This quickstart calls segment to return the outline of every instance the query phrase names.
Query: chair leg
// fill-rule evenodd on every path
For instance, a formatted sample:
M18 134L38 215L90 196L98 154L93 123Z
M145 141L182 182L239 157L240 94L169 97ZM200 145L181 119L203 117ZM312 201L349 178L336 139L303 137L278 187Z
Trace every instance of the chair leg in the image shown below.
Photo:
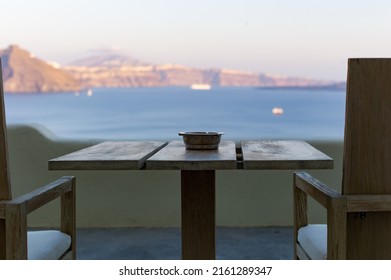
M328 205L327 220L327 259L336 259L343 260L347 258L346 250L347 244L347 221L346 202L346 198L333 198L328 202L332 205Z
M72 259L76 259L76 181L75 177L68 177L72 186L70 191L61 196L61 231L71 236L72 243L71 245L72 255Z
M7 206L4 226L5 228L5 259L26 260L28 255L27 252L27 215L26 204L9 204Z
M308 223L307 210L307 197L306 193L297 187L296 186L296 174L294 174L294 178L293 183L294 181L293 190L293 194L294 204L293 202L294 224L293 228L294 234L294 259L298 260L299 259L298 246L297 242L298 240L298 230L302 227L307 225Z

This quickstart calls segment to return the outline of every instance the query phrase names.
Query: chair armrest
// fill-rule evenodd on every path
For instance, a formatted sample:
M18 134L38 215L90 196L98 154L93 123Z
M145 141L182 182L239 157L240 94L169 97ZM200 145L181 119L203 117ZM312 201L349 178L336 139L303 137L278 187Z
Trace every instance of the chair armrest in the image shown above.
M354 195L343 195L339 193L313 177L309 174L305 172L299 172L295 173L294 182L295 187L299 188L305 193L312 197L327 209L327 204L329 199L336 199L340 198L346 200L346 212L391 211L391 194L376 194Z
M320 204L327 209L328 214L328 218L332 216L338 212L342 208L346 213L346 201L345 197L336 191L313 177L309 174L305 172L296 172L294 175L293 194L293 198L294 228L295 232L300 228L308 224L308 213L307 197L308 195L315 199Z
M308 225L307 210L307 195L311 196L318 202L327 209L327 255L328 259L346 259L347 217L348 212L390 211L391 211L391 194L347 195L343 195L314 178L307 173L303 172L294 173L294 221L295 255L297 258L302 249L297 242L298 238L298 230L302 227Z
M296 230L308 224L307 209L307 194L313 198L327 210L328 224L334 220L341 220L347 211L347 201L346 197L305 172L298 172L294 174L294 222Z
M20 205L25 204L27 214L28 214L55 199L72 190L73 185L74 177L70 176L65 176L53 182L43 186L17 198L11 200L5 201L0 201L0 217L5 219L5 210L8 205Z
M391 194L342 195L305 172L294 173L294 220L295 258L302 257L300 253L303 250L297 242L298 238L298 230L302 227L308 225L307 210L307 198L308 194L327 209L327 259L346 259L347 219L348 212L391 211Z
M52 201L57 198L61 197L61 231L70 235L72 240L71 247L65 254L70 255L74 260L76 257L76 225L75 178L68 175L68 177L63 177L51 183L41 187L29 193L12 200L4 201L0 201L0 218L4 219L3 226L5 230L1 237L5 241L5 247L0 249L0 259L27 259L27 215L33 211Z
M307 196L309 195L327 209L327 255L328 259L342 259L346 258L346 249L343 244L346 244L346 197L313 177L305 172L299 172L294 174L294 235L295 245L294 243L295 256L297 257L301 247L297 242L298 238L298 230L302 227L308 225L307 208Z
M328 201L331 199L338 199L344 197L340 193L329 187L320 181L316 179L309 174L305 172L298 172L294 174L294 186L300 189L305 193L309 195L326 208L328 207Z

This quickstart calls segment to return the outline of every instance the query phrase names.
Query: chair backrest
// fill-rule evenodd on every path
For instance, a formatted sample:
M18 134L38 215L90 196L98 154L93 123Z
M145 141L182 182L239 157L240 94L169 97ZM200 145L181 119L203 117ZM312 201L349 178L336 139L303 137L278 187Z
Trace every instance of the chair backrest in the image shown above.
M10 181L10 177L8 161L7 142L7 134L5 113L4 100L3 82L2 73L2 68L1 57L0 60L0 200L8 200L12 199Z
M377 58L379 59L348 59L348 71L346 105L345 134L342 193L347 195L352 194L391 194L391 59ZM347 222L347 259L391 259L391 212L368 212L366 213L353 213L348 215Z

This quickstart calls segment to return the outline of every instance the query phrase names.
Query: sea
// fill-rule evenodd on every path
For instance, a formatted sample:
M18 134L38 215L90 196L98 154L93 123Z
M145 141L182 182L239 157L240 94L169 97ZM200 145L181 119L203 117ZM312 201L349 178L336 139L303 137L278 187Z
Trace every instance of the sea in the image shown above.
M84 92L32 94L5 94L7 124L38 124L52 131L57 137L65 139L112 140L179 140L178 131L209 131L224 132L223 139L237 140L270 139L329 140L342 140L344 127L345 90L310 89L294 88L289 89L238 87L216 87L209 90L195 90L185 87L163 87L159 88L99 88Z

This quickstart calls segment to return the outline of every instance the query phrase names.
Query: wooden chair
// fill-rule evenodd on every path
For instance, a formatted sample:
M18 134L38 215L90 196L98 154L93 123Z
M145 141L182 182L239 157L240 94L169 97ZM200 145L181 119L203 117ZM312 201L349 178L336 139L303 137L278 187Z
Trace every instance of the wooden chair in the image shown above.
M75 177L64 177L50 184L41 187L27 194L12 200L7 149L7 136L4 105L4 97L1 66L1 58L0 60L0 259L76 259L76 253L75 208ZM61 230L27 231L27 215L56 198L61 198Z
M348 64L344 150L342 192L337 192L304 172L294 174L294 221L295 259L391 259L391 107L391 59L382 59L349 59ZM307 195L309 195L327 209L327 225L309 225L307 218Z

